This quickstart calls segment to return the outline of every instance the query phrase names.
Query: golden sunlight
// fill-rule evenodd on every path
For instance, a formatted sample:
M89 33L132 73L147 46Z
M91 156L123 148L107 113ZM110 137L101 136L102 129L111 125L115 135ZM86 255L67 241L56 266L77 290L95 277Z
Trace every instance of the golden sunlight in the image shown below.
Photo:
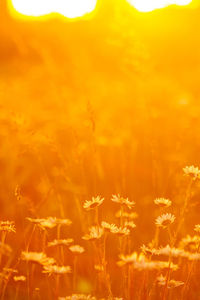
M166 7L170 5L179 5L184 6L182 5L187 5L193 1L191 0L128 0L128 2L132 5L138 10L142 12L147 12Z
M41 0L12 0L12 5L15 10L21 14L28 16L35 17L37 17L47 15L51 13L58 13L68 18L73 18L80 17L86 14L91 12L95 9L97 0Z
M200 300L200 83L200 0L0 0L0 300Z

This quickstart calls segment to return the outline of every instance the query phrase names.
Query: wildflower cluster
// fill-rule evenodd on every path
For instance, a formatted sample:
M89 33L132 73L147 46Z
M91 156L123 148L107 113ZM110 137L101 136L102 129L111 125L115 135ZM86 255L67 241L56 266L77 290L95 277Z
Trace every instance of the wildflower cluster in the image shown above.
M118 206L118 210L112 214L102 209L103 205L107 201L106 197L97 196L85 201L82 206L84 221L87 226L82 227L78 241L68 235L67 230L71 228L70 233L74 230L71 219L54 217L36 218L29 217L25 218L29 222L30 236L28 242L25 242L25 248L21 252L14 264L12 256L13 250L6 240L8 233L16 233L15 223L11 221L1 221L0 226L2 238L0 244L0 262L4 262L0 274L0 280L5 287L11 281L16 287L16 292L21 285L29 284L33 277L34 272L55 283L52 287L52 293L58 300L71 299L99 299L117 300L135 299L131 293L131 285L134 277L143 278L150 281L145 283L145 288L149 295L153 289L158 289L160 294L165 299L168 290L181 289L183 295L195 264L200 263L200 224L194 225L195 236L187 235L177 239L181 222L172 214L166 211L172 206L172 201L166 198L155 198L154 203L163 213L155 219L155 235L150 242L138 247L134 243L138 225L136 226L138 215L134 210L136 203L117 194L112 196L109 203L115 202ZM113 274L112 267L117 275L121 277L123 288L118 298L113 295L114 288L112 278ZM191 167L186 167L184 173L191 175L197 179L198 169ZM184 276L178 278L179 270L183 269L184 263L189 269L189 275L183 280ZM59 288L62 282L66 282L66 294L61 297ZM80 280L81 276L89 277L83 285L86 290L81 290ZM39 237L41 242L36 248L31 240ZM168 242L163 245L161 241L168 236ZM88 269L84 270L85 260L87 260ZM96 288L90 288L94 279ZM40 292L40 288L36 286L35 291ZM174 222L173 231L169 228ZM168 229L163 231L159 228ZM187 198L185 208L188 202ZM102 294L102 286L104 291Z

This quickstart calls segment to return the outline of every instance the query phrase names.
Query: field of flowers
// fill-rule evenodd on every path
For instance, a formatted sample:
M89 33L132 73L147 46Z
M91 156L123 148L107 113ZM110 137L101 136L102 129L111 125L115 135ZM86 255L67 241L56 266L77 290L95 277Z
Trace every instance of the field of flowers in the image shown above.
M168 8L147 14L140 14L131 10L126 1L104 0L93 17L70 22L60 18L45 20L32 20L16 19L6 11L6 1L0 2L0 300L62 300L66 299L151 300L200 300L200 138L199 70L200 60L199 9Z

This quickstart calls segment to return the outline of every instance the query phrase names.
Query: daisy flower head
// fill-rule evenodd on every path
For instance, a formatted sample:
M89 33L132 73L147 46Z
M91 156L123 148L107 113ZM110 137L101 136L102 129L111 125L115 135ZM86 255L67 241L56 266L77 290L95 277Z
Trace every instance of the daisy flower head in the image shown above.
M104 270L104 266L102 265L94 265L94 269L98 272L103 272Z
M125 221L125 225L124 223L125 227L127 227L129 229L134 229L136 226L134 222L132 221Z
M44 266L46 265L50 265L55 264L55 260L56 259L47 257L45 253L41 252L29 252L23 251L21 254L21 259L27 261L35 263L38 263Z
M184 174L187 176L188 176L192 177L193 180L200 179L200 171L198 167L194 167L192 164L191 166L187 166L184 168L183 169Z
M111 228L110 232L119 236L126 236L130 234L130 230L126 227L118 227L116 226Z
M89 233L84 235L82 238L83 239L89 241L93 241L99 239L103 236L104 230L102 227L97 226L93 226L89 228Z
M59 246L68 246L72 243L73 243L74 240L71 238L67 238L69 239L55 239L52 241L48 242L48 247Z
M150 255L150 256L155 254L156 253L156 249L151 247L149 247L143 244L141 247L142 253L145 255Z
M119 195L121 194L116 194L118 195L112 195L111 201L112 201L121 205L127 206L130 210L132 208L135 206L135 202L134 201L130 201L128 198L124 198Z
M98 197L92 197L92 200L86 200L84 204L83 203L83 208L87 210L89 210L94 209L102 204L104 200L105 199L100 196L96 196Z
M162 208L166 208L171 206L172 203L171 200L164 198L156 198L154 201L155 204Z
M43 274L44 273L48 273L50 275L54 273L55 274L61 274L59 275L64 274L71 273L71 267L69 266L64 266L50 265L46 265L48 266L44 266Z
M118 210L115 215L116 218L122 218L122 217L126 219L131 220L138 218L138 214L135 212L128 212L120 210Z
M16 233L16 229L14 223L14 221L1 221L0 224L0 231L9 232L11 232Z
M15 282L22 282L26 281L26 277L22 275L18 276L14 276L13 279Z
M183 249L179 248L171 247L169 244L164 247L160 247L160 248L156 250L155 254L157 255L161 255L173 257L185 257L185 251Z
M72 253L76 254L80 254L84 252L85 250L82 246L78 245L73 245L69 247L69 249Z
M187 235L186 237L182 238L182 240L180 242L180 248L191 251L196 251L198 249L200 241L200 237L199 235L195 235L193 236Z
M177 281L172 279L168 281L168 284L167 281L166 277L161 274L158 278L157 276L157 281L158 285L163 286L165 286L167 282L167 286L170 290L170 288L175 288L183 285L185 283L181 281Z
M26 219L30 222L39 226L44 229L51 229L59 225L65 225L69 226L72 223L71 220L67 219L59 219L55 217L42 218L38 218L34 219L34 218L27 217Z
M185 252L185 256L183 257L185 257L192 261L196 261L194 260L199 261L200 259L200 253L196 252L193 253L189 252Z
M132 264L137 261L138 257L138 253L137 252L133 252L133 253L127 255L121 254L119 255L120 261L117 262L118 267L119 266L123 266L128 264Z
M198 225L195 225L194 231L197 231L195 232L200 233L200 224L196 224Z
M175 220L175 216L170 213L165 213L167 214L163 214L156 219L155 224L159 227L165 228L172 224Z
M101 225L104 230L104 231L111 232L112 232L112 231L117 229L117 226L115 224L111 224L107 222L103 221L102 220Z

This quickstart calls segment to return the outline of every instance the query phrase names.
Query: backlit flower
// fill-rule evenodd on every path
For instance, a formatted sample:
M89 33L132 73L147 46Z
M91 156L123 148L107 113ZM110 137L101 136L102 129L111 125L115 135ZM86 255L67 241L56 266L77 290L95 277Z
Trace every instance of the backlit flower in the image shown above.
M188 176L192 177L193 180L199 179L200 177L200 171L198 167L194 167L192 164L191 166L187 166L184 168L183 169L185 175Z
M172 279L168 281L168 284L166 281L167 281L166 277L161 274L158 278L157 276L157 281L158 285L163 286L165 286L166 284L167 283L167 287L170 289L170 288L174 288L184 285L184 282L180 281L177 281Z
M163 198L156 198L154 201L154 203L160 207L167 207L171 206L171 202L172 203L169 199Z
M171 245L167 245L167 246L159 248L159 249L155 251L155 254L158 255L170 256L175 257L185 257L185 251L183 249L172 247L169 246Z
M105 198L102 198L99 196L95 197L92 197L92 200L86 200L84 204L83 203L83 207L87 210L90 210L95 208L99 206L103 203L104 199Z
M104 266L102 265L96 265L95 264L94 269L99 272L103 272L104 270Z
M78 245L73 245L69 247L69 249L72 253L76 254L80 254L84 252L85 250L82 246Z
M18 276L14 276L13 279L15 282L19 282L19 281L23 282L26 281L26 277L22 275Z
M121 218L122 217L129 220L130 218L130 220L138 218L138 214L135 212L130 212L130 213L125 211L119 210L118 210L115 215L117 218Z
M199 233L200 233L200 224L199 224L195 225L195 226L194 230Z
M194 251L198 249L200 242L200 237L199 235L195 235L193 236L187 235L186 237L182 238L182 240L180 242L180 248L182 248L186 250Z
M170 213L165 213L167 214L164 214L160 216L156 219L155 224L159 227L161 227L165 228L172 224L175 220L175 216Z
M14 232L15 234L16 230L16 229L13 221L1 221L0 224L0 231L10 232Z
M40 226L43 228L47 228L50 229L55 227L59 225L67 225L67 226L71 224L72 223L71 220L67 219L59 219L55 217L41 218L37 218L35 219L27 217L26 219L31 222Z
M114 224L111 224L104 221L101 222L102 229L103 227L105 231L112 232L112 230L118 229L116 228L118 227Z
M128 264L132 265L133 268L139 270L158 270L167 269L176 270L178 269L178 265L164 261L152 261L147 259L143 253L137 254L139 253L133 252L132 254L128 255L123 255L123 254L119 256L121 260L116 263L120 266L123 266Z
M128 198L124 198L122 197L118 194L119 195L112 195L111 201L112 200L114 202L119 204L122 205L126 206L130 209L134 207L135 203L134 201L129 201L129 199Z
M23 251L21 255L21 259L27 261L38 263L42 265L51 265L55 263L55 262L54 258L51 258L47 257L45 253L41 252L29 252Z
M148 247L144 245L141 247L142 252L146 255L154 255L156 253L156 249L154 248Z
M72 243L73 243L74 240L71 238L67 239L56 239L50 242L48 242L48 247L57 246L68 246Z
M126 227L119 227L119 229L116 225L116 227L111 228L110 232L114 234L116 234L120 236L125 236L130 234L130 230Z
M90 240L90 241L94 240L99 239L101 238L104 232L103 228L97 226L93 226L89 228L89 233L84 235L82 238L82 239L86 240Z
M44 273L48 273L50 275L54 273L55 274L64 274L71 273L71 267L69 266L63 266L51 265L48 265L44 266L43 274Z
M134 222L132 221L125 221L124 226L129 229L134 229L136 226Z
M126 255L123 254L119 255L120 261L117 262L118 265L121 266L128 264L132 264L138 260L138 256L139 257L137 252L133 252L132 254Z

